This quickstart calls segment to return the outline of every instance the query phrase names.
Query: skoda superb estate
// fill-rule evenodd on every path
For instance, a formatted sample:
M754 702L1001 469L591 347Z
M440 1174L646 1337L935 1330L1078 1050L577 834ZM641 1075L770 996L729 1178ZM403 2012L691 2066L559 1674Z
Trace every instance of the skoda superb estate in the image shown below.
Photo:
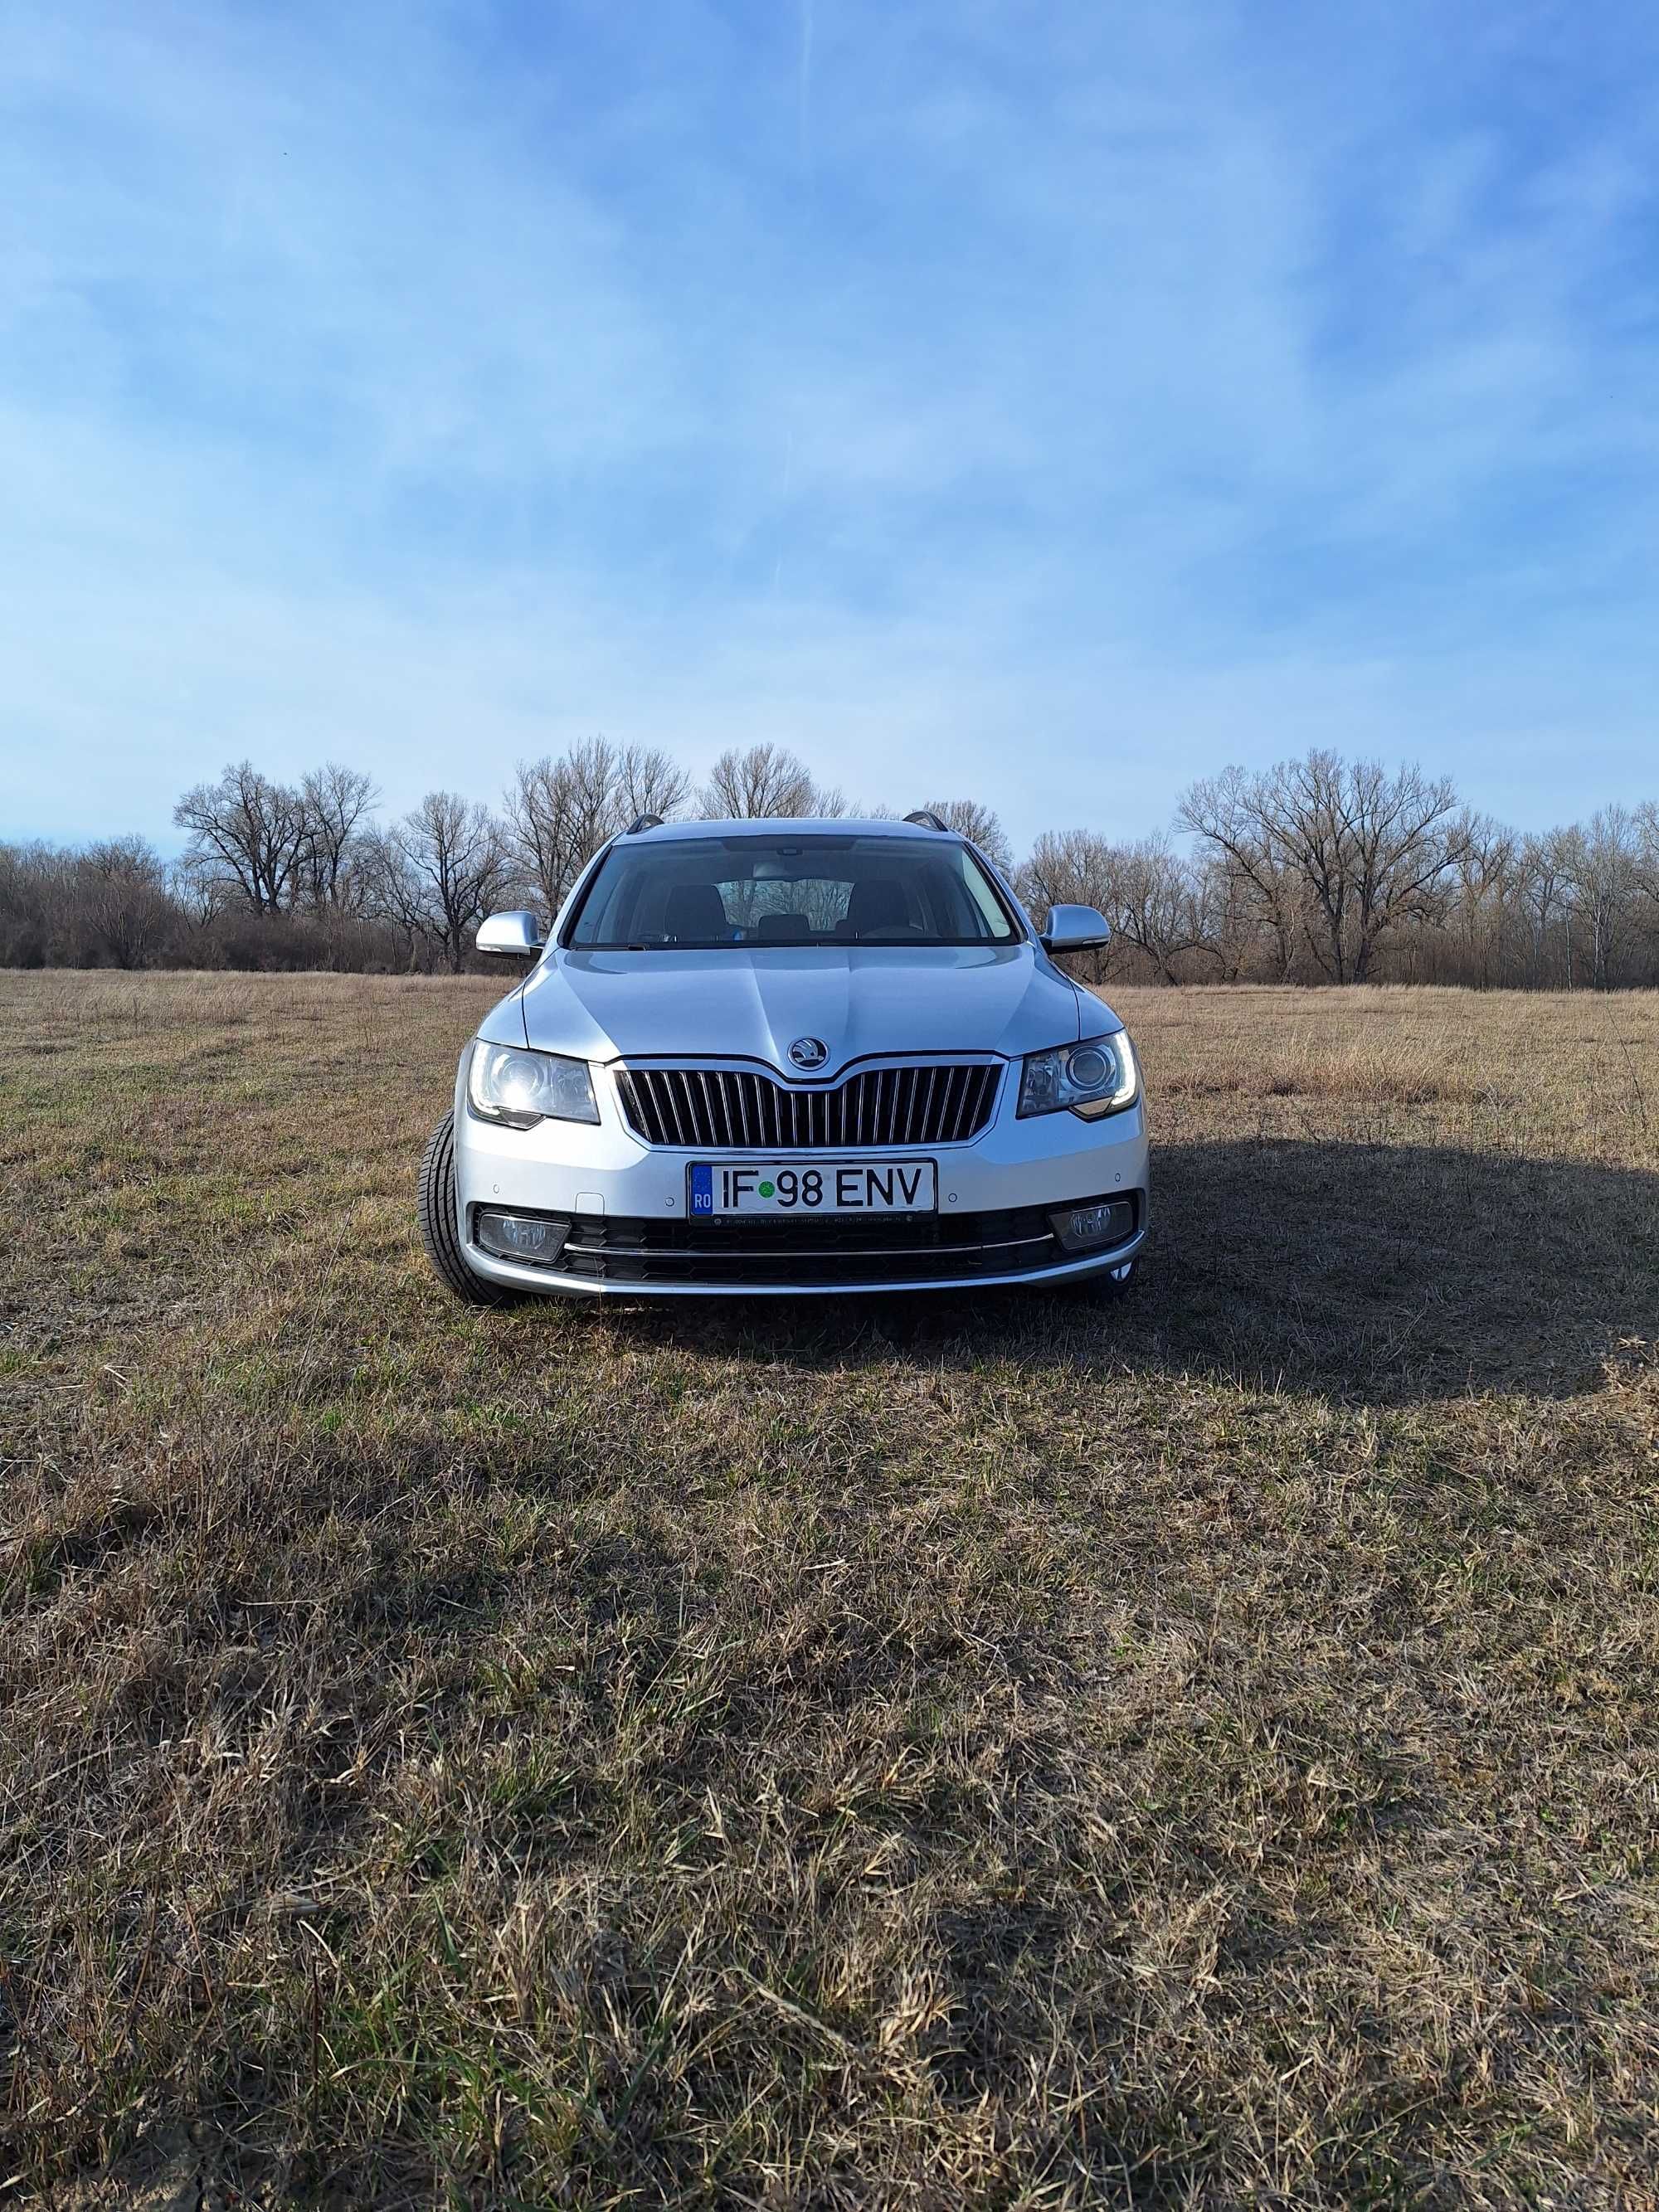
M1148 1225L1148 1144L1136 1057L1121 1022L1059 969L1050 955L1104 943L1108 925L1092 908L1058 905L1040 935L1002 876L973 845L927 814L901 823L826 820L663 824L647 817L611 842L583 872L547 940L532 913L495 914L478 931L480 950L535 960L527 978L494 1009L460 1058L453 1106L428 1145L420 1188L422 1237L440 1278L463 1300L493 1304L528 1292L670 1297L880 1291L1088 1279L1107 1292L1127 1286Z

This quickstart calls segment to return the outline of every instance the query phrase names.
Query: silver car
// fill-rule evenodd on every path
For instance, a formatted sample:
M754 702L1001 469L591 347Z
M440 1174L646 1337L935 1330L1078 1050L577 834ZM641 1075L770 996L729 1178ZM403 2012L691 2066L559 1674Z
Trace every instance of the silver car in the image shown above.
M608 843L581 875L545 942L538 918L525 911L493 915L477 932L480 951L535 959L528 977L492 1011L459 1059L453 1108L431 1139L422 1171L420 1214L426 1249L445 1285L471 1304L495 1304L527 1293L669 1297L839 1294L1090 1279L1109 1292L1127 1287L1148 1228L1148 1141L1137 1059L1122 1024L1097 997L1070 981L1049 956L1104 943L1108 925L1092 908L1059 905L1039 935L1006 879L972 844L925 813L902 822L809 820L661 823L647 817Z

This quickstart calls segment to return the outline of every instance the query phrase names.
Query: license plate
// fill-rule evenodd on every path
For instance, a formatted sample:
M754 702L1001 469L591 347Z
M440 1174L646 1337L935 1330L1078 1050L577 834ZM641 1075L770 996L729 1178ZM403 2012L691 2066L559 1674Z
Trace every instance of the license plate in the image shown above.
M937 1210L936 1166L933 1161L908 1160L882 1164L826 1163L692 1164L689 1170L690 1212L693 1218L710 1218L748 1215L830 1215L918 1212Z

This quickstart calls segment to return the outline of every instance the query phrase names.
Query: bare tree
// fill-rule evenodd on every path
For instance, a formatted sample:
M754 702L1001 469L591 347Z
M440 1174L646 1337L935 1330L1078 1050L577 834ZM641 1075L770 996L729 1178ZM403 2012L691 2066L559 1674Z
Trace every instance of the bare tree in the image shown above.
M1256 893L1264 916L1284 937L1286 879L1301 888L1303 933L1320 967L1334 981L1368 981L1379 942L1409 921L1432 922L1444 916L1449 872L1462 851L1450 779L1429 780L1413 765L1390 774L1375 762L1346 763L1331 751L1318 751L1253 775L1235 768L1188 791L1176 818L1229 862Z
M595 738L559 757L520 764L506 799L507 824L514 854L524 874L534 883L549 915L556 914L584 866L619 825L619 757L604 738Z
M1293 958L1297 939L1293 927L1281 934L1266 923L1258 894L1224 857L1212 849L1195 857L1192 864L1203 880L1205 912L1209 918L1218 980L1233 982L1263 966L1261 953L1266 952L1265 971L1279 980L1287 980L1286 955Z
M433 792L374 844L374 872L379 908L389 920L433 945L455 973L461 972L470 933L490 910L502 902L514 879L514 863L505 826L486 809L450 793Z
M173 811L173 822L190 834L181 864L212 903L244 903L256 916L277 912L293 900L306 841L306 814L301 795L291 787L272 782L246 761L228 765L216 784L196 786L179 800Z
M1197 954L1219 963L1223 958L1211 905L1212 873L1176 850L1160 833L1129 846L1109 849L1102 910L1124 939L1151 959L1163 981L1173 984L1182 980L1176 965L1182 957Z
M1626 808L1613 806L1599 811L1587 825L1566 831L1562 841L1563 871L1572 896L1573 912L1590 938L1591 981L1595 988L1609 988L1619 957L1632 928L1641 870L1641 824Z
M1090 831L1071 830L1042 833L1014 879L1018 893L1040 928L1045 927L1053 906L1065 902L1091 905L1107 914L1110 903L1115 850L1108 841ZM1079 957L1092 981L1104 981L1114 965L1120 945L1115 939L1103 949Z
M620 828L644 815L655 814L666 823L684 814L690 797L690 781L684 771L665 750L630 744L621 749L616 757L615 793L617 823Z
M1094 905L1111 923L1115 948L1132 947L1144 955L1165 982L1181 981L1178 962L1194 953L1220 963L1211 872L1178 852L1162 834L1122 847L1090 832L1048 832L1038 839L1017 881L1023 898L1042 926L1053 905L1064 902Z
M1107 841L1088 831L1076 830L1047 831L1039 836L1017 875L1016 888L1035 920L1042 927L1053 905L1064 902L1099 905L1109 894L1109 875L1112 849Z
M1553 831L1523 841L1517 862L1518 896L1527 918L1530 941L1530 980L1537 985L1550 980L1549 942L1552 924L1559 918L1565 926L1570 926L1571 891L1568 880L1567 859L1562 832Z
M777 818L845 811L839 793L820 793L804 762L794 753L770 744L760 744L741 751L731 748L719 756L698 799L705 815L712 819Z
M1638 808L1635 818L1636 852L1633 875L1634 884L1647 909L1646 917L1650 927L1659 921L1659 804L1650 800Z
M190 854L177 855L167 868L167 890L188 931L199 933L208 928L227 904L219 888L211 881L205 879L202 870L192 866Z
M0 846L0 964L33 967L60 964L72 958L67 924L73 901L73 855L40 841L27 844Z
M167 893L165 869L155 850L142 838L129 837L94 844L76 858L72 881L76 908L92 945L118 969L138 969L165 941L176 914Z
M1378 763L1360 762L1346 766L1343 779L1346 803L1343 827L1351 854L1356 927L1352 975L1356 982L1368 980L1377 945L1385 935L1411 921L1435 926L1443 920L1447 901L1447 875L1461 863L1468 844L1467 819L1458 817L1455 790L1450 778L1426 779L1414 764L1403 767L1391 777Z
M1012 872L1013 860L1012 848L996 812L979 801L969 799L929 800L927 808L939 816L951 829L974 843L996 866L1006 872Z
M1280 980L1290 980L1302 933L1305 890L1283 850L1260 821L1252 797L1252 780L1243 768L1231 767L1219 776L1194 785L1180 802L1176 826L1192 831L1208 845L1224 880L1223 905L1234 927L1269 939L1272 949L1271 971Z
M302 902L316 911L341 912L356 906L360 890L352 865L363 825L380 798L371 776L331 762L306 775L300 790L304 831L298 872Z
M1459 820L1453 866L1454 890L1451 919L1461 949L1465 979L1482 988L1491 988L1501 975L1505 942L1521 894L1518 844L1514 834L1490 817L1466 811Z

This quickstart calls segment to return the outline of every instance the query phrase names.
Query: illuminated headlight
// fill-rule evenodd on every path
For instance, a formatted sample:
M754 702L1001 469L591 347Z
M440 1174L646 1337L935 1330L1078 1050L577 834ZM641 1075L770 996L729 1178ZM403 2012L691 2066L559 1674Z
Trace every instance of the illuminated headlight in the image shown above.
M1138 1097L1139 1078L1133 1050L1126 1031L1120 1031L1030 1056L1024 1060L1018 1111L1020 1118L1067 1109L1085 1119L1096 1119L1130 1107Z
M529 1128L544 1118L597 1124L599 1119L587 1064L583 1060L479 1042L472 1049L468 1074L468 1099L471 1111L481 1119L520 1129Z

